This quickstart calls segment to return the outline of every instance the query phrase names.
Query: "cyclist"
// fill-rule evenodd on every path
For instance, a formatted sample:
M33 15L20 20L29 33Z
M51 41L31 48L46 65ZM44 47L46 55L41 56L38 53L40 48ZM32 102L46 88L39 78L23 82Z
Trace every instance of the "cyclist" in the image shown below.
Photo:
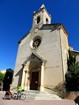
M9 89L8 92L7 90L3 99L11 99L12 98L12 94Z
M14 93L13 95L13 99L17 99L15 100L19 99L24 100L26 99L26 94L22 93L22 91L25 91L21 88L23 87L19 85L18 87L17 85L17 93Z
M22 86L19 85L17 88L17 92L19 93L22 92L23 88L22 90Z

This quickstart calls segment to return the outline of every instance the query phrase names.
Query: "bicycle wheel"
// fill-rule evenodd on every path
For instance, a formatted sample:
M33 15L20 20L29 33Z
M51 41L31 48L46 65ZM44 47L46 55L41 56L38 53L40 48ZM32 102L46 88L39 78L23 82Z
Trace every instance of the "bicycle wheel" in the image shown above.
M12 98L16 100L18 99L18 97L17 93L14 93Z
M23 92L21 95L21 100L25 100L26 98L26 96Z

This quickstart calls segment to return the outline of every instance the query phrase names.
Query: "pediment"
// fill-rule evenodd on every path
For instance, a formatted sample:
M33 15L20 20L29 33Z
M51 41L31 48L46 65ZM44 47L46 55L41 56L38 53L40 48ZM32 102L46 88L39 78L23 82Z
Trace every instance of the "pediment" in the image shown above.
M42 63L42 62L46 63L46 60L45 60L37 54L36 53L32 53L25 61L23 64L25 65L28 61L34 61Z

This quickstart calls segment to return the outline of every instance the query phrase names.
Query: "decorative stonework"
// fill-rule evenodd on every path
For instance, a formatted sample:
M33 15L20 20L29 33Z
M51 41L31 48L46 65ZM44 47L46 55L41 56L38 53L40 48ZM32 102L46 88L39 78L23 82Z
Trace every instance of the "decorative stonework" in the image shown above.
M41 39L42 40L40 36L35 36L37 37L34 37L31 41L30 45L32 49L35 49L39 47L41 43Z

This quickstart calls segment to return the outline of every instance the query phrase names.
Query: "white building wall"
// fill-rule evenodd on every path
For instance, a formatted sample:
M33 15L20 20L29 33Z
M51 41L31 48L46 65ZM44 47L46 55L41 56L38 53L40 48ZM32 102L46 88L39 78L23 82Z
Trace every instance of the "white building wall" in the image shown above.
M46 66L45 64L44 77L44 82L43 82L45 87L50 86L48 87L53 87L57 85L61 82L63 82L63 76L62 67L61 54L60 45L59 32L56 30L55 30L51 32L51 30L43 30L42 35L41 34L42 40L41 45L37 48L38 49L34 51L39 55L45 60L47 61Z
M12 88L17 87L18 83L19 77L21 74L18 73L21 71L22 67L22 65L27 58L28 58L31 53L30 46L29 41L30 43L30 37L29 39L30 35L30 34L22 40L18 47L18 49L16 61L14 72L13 79Z
M61 43L62 49L62 53L63 65L64 77L64 82L65 80L65 75L67 71L67 64L68 52L68 37L66 33L61 29L60 28L59 32L61 36L61 41L62 45Z
M58 85L58 84L63 82L63 78L64 72L62 68L62 63L63 61L63 65L66 67L67 66L65 62L65 60L63 60L65 56L65 53L63 53L65 47L67 50L67 45L65 45L64 44L65 41L67 41L67 39L64 34L62 30L59 34L59 30L55 30L51 31L50 29L45 29L47 30L39 30L36 34L36 32L33 31L35 30L31 30L31 32L28 36L23 39L19 45L17 56L15 68L14 77L15 78L12 85L14 88L14 86L17 87L18 83L19 76L16 76L17 73L21 70L22 66L22 65L27 58L28 60L28 58L33 52L37 54L45 60L47 61L45 65L44 74L44 87L47 87L52 88ZM32 50L30 44L33 39L36 36L41 36L42 40L40 46L36 49L34 50L33 48ZM62 51L63 55L61 56L61 51ZM67 44L67 42L65 43L66 44ZM61 38L61 40L59 39ZM61 45L61 44L62 43L62 46ZM61 47L62 47L62 48L61 50ZM63 41L61 42L60 41L61 41ZM63 59L62 57L63 56ZM64 69L65 71L65 68Z

